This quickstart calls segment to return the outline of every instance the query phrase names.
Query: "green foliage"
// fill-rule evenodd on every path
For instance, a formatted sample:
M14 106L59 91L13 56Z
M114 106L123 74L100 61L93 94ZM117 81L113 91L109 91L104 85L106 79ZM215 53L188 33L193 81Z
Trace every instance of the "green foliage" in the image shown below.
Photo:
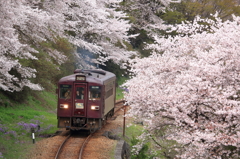
M57 65L56 65L51 61L47 60L52 58L48 56L47 55L47 54L43 52L39 52L39 54L37 56L38 60L31 63L32 67L36 68L37 72L36 73L36 77L33 81L36 83L39 83L43 88L49 91L53 89L53 84L55 81L55 76L59 74L60 72Z
M139 145L139 143L143 142L143 144L141 148L139 153L137 154L132 153L131 159L149 159L154 157L158 157L162 159L171 158L175 158L177 153L174 148L179 148L181 147L176 141L164 139L164 137L165 131L169 129L169 127L166 127L162 129L155 132L155 135L150 135L144 139L144 141L139 140L137 137L141 135L144 131L146 134L146 129L145 131L142 124L132 124L133 125L127 127L126 130L126 136L129 136L125 138L126 142L128 142L132 148L136 146L134 145ZM131 123L136 123L136 121L131 121ZM138 123L141 123L141 121L138 121Z
M67 39L58 37L59 38L57 38L55 43L52 43L53 48L57 49L58 51L62 52L66 55L68 56L72 54L74 47L73 48L72 44L69 43Z
M56 36L54 41L44 41L40 43L37 45L33 46L33 47L40 52L33 55L36 56L37 60L22 59L18 59L22 66L32 68L36 70L36 78L29 79L34 83L39 84L47 91L51 91L55 90L55 86L60 77L67 74L66 72L69 72L69 68L73 72L75 65L75 59L73 53L73 47L66 39L58 37L57 38ZM23 88L23 90L19 92L5 92L11 99L16 101L23 102L25 101L28 95L33 93L33 91L28 88ZM49 55L48 52L55 50L56 50L64 54L67 58L65 62L61 64L61 67L58 62L58 61ZM17 71L13 69L9 73L17 77L21 80L21 75L17 73ZM17 83L14 84L17 85Z
M0 94L4 94L9 98L14 101L19 102L21 103L26 101L28 96L32 93L34 92L34 91L27 87L25 87L21 90L23 91L18 92L14 91L15 92L9 92L1 90L0 89ZM11 105L9 104L11 103L8 103L4 104L6 107Z
M134 16L128 15L129 16L128 19L130 22L130 23L134 23L133 24L137 22L137 20Z
M129 78L124 76L119 76L118 78L117 76L117 81L116 96L116 100L124 99L124 94L123 93L124 89L122 88L121 87L122 84L126 82L125 81Z
M65 31L66 33L67 34L74 37L77 35L75 31Z
M165 21L165 24L170 24L174 25L175 24L179 24L183 21L187 20L188 21L193 21L197 15L201 16L203 18L208 18L213 19L212 15L218 12L219 17L223 19L223 20L227 20L231 19L231 14L240 15L240 7L237 3L236 1L228 0L204 0L200 1L200 0L195 1L189 0L182 0L181 3L173 3L164 11L166 12L161 12L157 13L158 16ZM170 32L166 30L162 30L158 33L168 38L170 36L175 36L177 35L176 31ZM210 24L201 24L206 26Z
M105 62L106 66L101 66L101 69L111 72L115 74L117 78L122 76L122 74L124 74L126 70L125 69L121 69L119 65L115 64L112 60L108 60L110 61Z
M167 11L163 14L159 15L160 18L164 20L166 24L179 24L183 21L186 20L186 19L183 14L183 13L177 11L165 10Z
M57 81L61 78L68 75L73 74L73 73L76 68L75 62L71 60L66 61L63 65L62 63L60 67L59 67L61 71L61 73L56 76L56 81Z
M116 46L120 48L125 48L130 51L133 51L132 45L125 41L120 42L119 40L115 45ZM123 44L122 45L122 43L123 43ZM124 45L124 46L123 47L123 45Z
M39 79L39 82L43 83L43 87L47 89L48 90L56 90L52 87L50 87L50 83L56 85L57 81L62 77L68 75L73 72L73 71L75 68L75 63L76 63L73 52L74 48L73 47L66 39L58 37L58 38L55 39L55 42L44 42L41 44L42 46L47 48L54 49L58 50L58 51L63 53L66 57L66 61L60 65L59 65L57 61L52 60L53 61L49 61L49 59L51 59L51 57L47 57L46 53L43 52L45 57L43 57L37 61L39 62L34 65L36 65L35 68L40 68L42 69L37 71L40 73L36 74L40 77L42 77L42 79Z
M126 136L131 136L131 137L130 141L129 138L126 138L127 142L131 145L129 146L132 147L138 144L140 141L141 140L137 139L137 136L141 135L142 131L143 133L143 129L142 125L139 125L136 124L132 125L126 128ZM131 156L131 159L151 159L155 156L150 153L151 143L149 142L147 143L145 143L142 147L138 154L133 154L132 152Z
M133 27L128 31L129 35L133 35L138 34L138 36L130 39L130 42L132 46L132 48L140 53L141 57L146 57L150 55L151 50L146 50L145 48L146 44L154 43L152 42L154 41L152 37L147 34L149 33L145 30L140 28L144 20L145 22L150 17L146 16L143 16L142 10L137 9L133 9L129 6L133 6L135 5L134 2L130 1L124 1L120 3L121 7L121 11L122 10L126 12L128 16L126 19L130 21L133 25Z
M131 159L151 159L155 156L154 155L150 155L150 153L148 153L149 149L149 143L145 144L144 144L138 154L134 155L131 155ZM131 141L132 146L133 145L135 145L140 141L134 137L133 137Z
M121 88L117 87L116 92L116 100L119 100L124 99L123 90Z
M142 57L146 57L149 56L151 51L146 49L144 49L146 45L146 44L150 44L153 43L153 39L150 37L146 31L142 29L134 28L133 30L129 31L129 34L140 34L136 37L129 40L131 40L131 43L134 49L135 49L140 53Z
M210 14L214 14L217 12L219 13L219 17L225 20L226 20L230 19L232 14L234 14L238 16L240 15L240 6L239 6L237 1L227 0L205 0L199 1L201 0L196 1L188 0L183 0L178 6L177 5L174 5L174 9L179 12L182 13L187 20L191 21L193 20L195 16L199 15L203 18L208 18L212 15Z

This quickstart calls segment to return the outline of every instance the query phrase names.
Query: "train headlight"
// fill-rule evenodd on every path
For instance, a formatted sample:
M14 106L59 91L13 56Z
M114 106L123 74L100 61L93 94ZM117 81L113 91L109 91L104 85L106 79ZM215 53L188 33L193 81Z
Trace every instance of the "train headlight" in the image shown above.
M91 110L99 110L99 106L91 106Z
M60 104L60 108L64 109L68 109L68 104Z

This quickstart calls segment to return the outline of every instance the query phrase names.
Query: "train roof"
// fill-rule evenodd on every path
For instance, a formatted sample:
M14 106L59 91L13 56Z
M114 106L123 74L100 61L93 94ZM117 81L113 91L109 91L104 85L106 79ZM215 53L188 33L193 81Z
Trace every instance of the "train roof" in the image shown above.
M76 81L76 77L77 75L80 76L86 77L86 80L83 82L88 82L92 83L103 84L104 82L105 81L112 78L116 78L115 74L112 73L104 70L98 69L86 70L82 70L78 69L74 71L74 74L68 76L62 77L59 81L59 83L64 83L71 82L69 83Z

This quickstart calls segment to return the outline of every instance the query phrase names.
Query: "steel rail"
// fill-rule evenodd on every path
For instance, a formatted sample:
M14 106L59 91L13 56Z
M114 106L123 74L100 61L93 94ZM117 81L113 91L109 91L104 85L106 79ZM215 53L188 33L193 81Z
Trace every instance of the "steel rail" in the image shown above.
M70 133L67 137L62 143L58 149L58 150L55 156L55 159L57 159L63 146L66 142L71 136L71 135Z
M126 101L122 99L117 101L116 100L115 105L122 103L124 103Z
M79 154L79 158L77 159L82 159L82 157L83 151L86 145L93 133L91 133L84 141L80 150Z
M114 109L114 113L118 112L120 110L126 106L124 105L125 100L121 100L115 103L115 109ZM118 105L118 108L117 108L117 105ZM121 103L122 103L122 104ZM121 105L120 104L121 104ZM120 105L120 106L119 106Z

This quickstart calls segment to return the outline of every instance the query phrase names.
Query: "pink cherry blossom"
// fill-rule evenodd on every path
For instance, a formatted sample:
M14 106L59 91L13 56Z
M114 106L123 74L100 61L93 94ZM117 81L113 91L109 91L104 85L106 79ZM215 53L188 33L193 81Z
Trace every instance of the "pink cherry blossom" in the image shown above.
M177 157L182 158L239 158L238 153L240 146L239 134L240 126L239 122L240 118L240 103L239 99L240 83L240 17L233 16L233 21L222 22L218 17L215 21L209 19L204 20L197 17L195 23L184 23L174 27L178 32L183 34L190 33L189 36L178 36L166 38L155 36L155 43L147 47L154 50L150 57L141 59L132 59L131 66L132 78L123 85L128 88L129 92L125 94L126 101L131 107L129 115L143 120L148 131L153 134L163 126L169 125L169 128L165 136L155 136L158 137L176 141L182 146L178 149L179 153ZM199 25L198 21L206 22L210 24L208 27ZM232 146L236 148L231 150L227 146Z

